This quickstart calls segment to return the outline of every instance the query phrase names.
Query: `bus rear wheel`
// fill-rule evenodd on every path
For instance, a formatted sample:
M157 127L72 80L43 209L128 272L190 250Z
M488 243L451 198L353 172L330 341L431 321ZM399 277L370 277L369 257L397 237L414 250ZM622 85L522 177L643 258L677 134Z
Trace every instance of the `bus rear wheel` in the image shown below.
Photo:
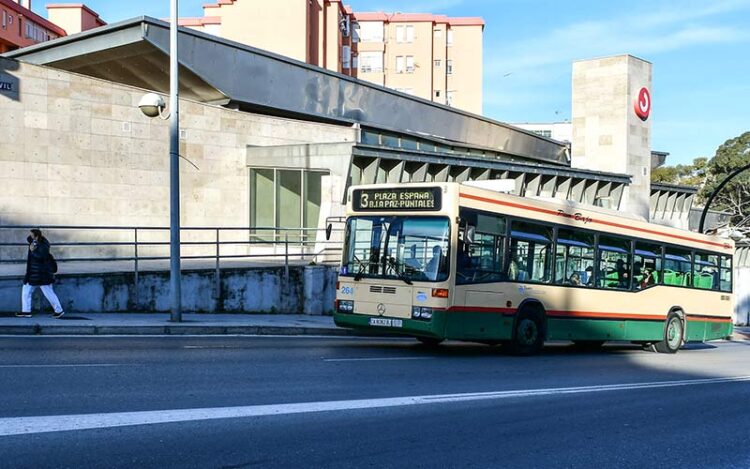
M657 353L676 353L682 345L684 338L684 329L682 321L678 315L673 312L669 314L665 325L664 338L663 340L652 345Z
M512 339L509 345L512 353L516 355L532 355L537 353L542 349L544 342L543 315L540 311L524 309L520 312L516 321Z
M437 346L444 341L444 339L431 337L417 337L417 340L423 344L424 345L430 347L435 347Z

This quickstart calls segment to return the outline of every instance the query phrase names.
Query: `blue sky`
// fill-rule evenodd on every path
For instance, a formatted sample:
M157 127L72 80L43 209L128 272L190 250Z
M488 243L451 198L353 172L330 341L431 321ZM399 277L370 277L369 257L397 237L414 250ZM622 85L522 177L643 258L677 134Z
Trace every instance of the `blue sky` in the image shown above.
M354 0L347 2L357 11L388 11L440 13L452 16L482 16L487 24L484 37L484 114L503 122L546 122L569 119L571 111L571 61L578 59L628 53L653 63L652 111L653 149L670 152L669 164L687 163L700 156L712 156L719 144L750 129L750 0L671 1L645 0L606 2L589 0L576 2L507 0ZM89 0L85 3L110 23L143 14L162 18L169 15L169 0L132 0L127 2L107 0ZM180 0L181 16L202 16L202 5L210 0ZM44 5L38 0L33 8L44 15Z

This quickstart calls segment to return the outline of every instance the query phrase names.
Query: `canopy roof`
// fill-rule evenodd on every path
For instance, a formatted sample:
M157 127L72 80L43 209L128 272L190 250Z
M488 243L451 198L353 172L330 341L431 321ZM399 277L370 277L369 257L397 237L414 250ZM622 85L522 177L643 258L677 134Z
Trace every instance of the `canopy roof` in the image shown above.
M244 110L303 119L345 124L358 124L379 129L423 135L496 151L544 163L568 166L567 145L500 122L435 103L265 51L190 29L179 28L180 93L184 97L202 102L234 106ZM169 24L151 17L139 17L11 52L4 56L36 64L46 65L107 80L165 93L169 92Z

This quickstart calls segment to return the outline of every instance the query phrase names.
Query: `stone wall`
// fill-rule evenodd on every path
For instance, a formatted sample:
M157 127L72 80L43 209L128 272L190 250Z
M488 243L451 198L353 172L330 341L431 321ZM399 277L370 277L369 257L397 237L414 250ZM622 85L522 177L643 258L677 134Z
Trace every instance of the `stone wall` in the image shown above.
M334 306L337 269L333 267L319 266L290 266L288 279L283 267L223 269L220 275L220 289L217 295L215 274L213 270L185 270L182 277L182 303L184 312L219 313L301 313L315 315L332 313ZM58 276L55 289L66 312L88 313L117 312L168 312L170 308L170 292L169 272L142 272L136 288L133 273L81 274ZM12 313L20 311L20 301L22 277L0 277L0 313ZM38 289L34 299L34 312L52 311Z
M144 90L45 67L0 58L0 78L15 85L12 91L0 91L0 171L3 187L0 197L0 225L30 225L45 224L168 226L169 217L169 184L168 121L146 118L137 107ZM247 226L249 221L246 147L331 142L354 142L357 132L351 127L315 123L258 115L190 101L181 100L181 154L199 169L184 161L181 165L181 223L185 226Z
M631 184L626 187L621 210L649 218L650 177L651 163L651 119L642 120L635 115L634 106L639 90L644 87L651 91L652 67L650 63L628 55L574 62L573 67L572 122L573 129L571 155L572 167L600 171L627 174L633 178Z

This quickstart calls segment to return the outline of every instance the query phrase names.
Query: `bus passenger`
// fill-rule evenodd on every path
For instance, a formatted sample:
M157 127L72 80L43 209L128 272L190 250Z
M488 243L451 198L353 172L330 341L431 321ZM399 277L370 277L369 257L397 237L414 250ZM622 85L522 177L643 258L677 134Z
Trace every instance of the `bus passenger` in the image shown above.
M629 274L628 269L623 259L617 259L616 264L617 279L619 288L629 288Z
M443 264L443 258L442 251L439 245L433 245L433 257L429 261L425 267L424 273L429 280L436 280L438 272Z
M573 272L569 277L569 281L570 285L575 286L581 286L582 284L579 274L577 272Z
M644 272L643 277L640 281L638 288L640 289L644 289L650 286L655 284L655 279L653 273L651 269L646 268L642 271Z
M416 270L421 270L422 265L418 259L417 260L416 249L417 248L416 244L412 244L409 248L409 252L410 256L404 260L404 265L408 268Z
M588 286L592 286L593 284L594 277L593 272L593 268L592 266L588 266L585 270L586 276L585 284Z

